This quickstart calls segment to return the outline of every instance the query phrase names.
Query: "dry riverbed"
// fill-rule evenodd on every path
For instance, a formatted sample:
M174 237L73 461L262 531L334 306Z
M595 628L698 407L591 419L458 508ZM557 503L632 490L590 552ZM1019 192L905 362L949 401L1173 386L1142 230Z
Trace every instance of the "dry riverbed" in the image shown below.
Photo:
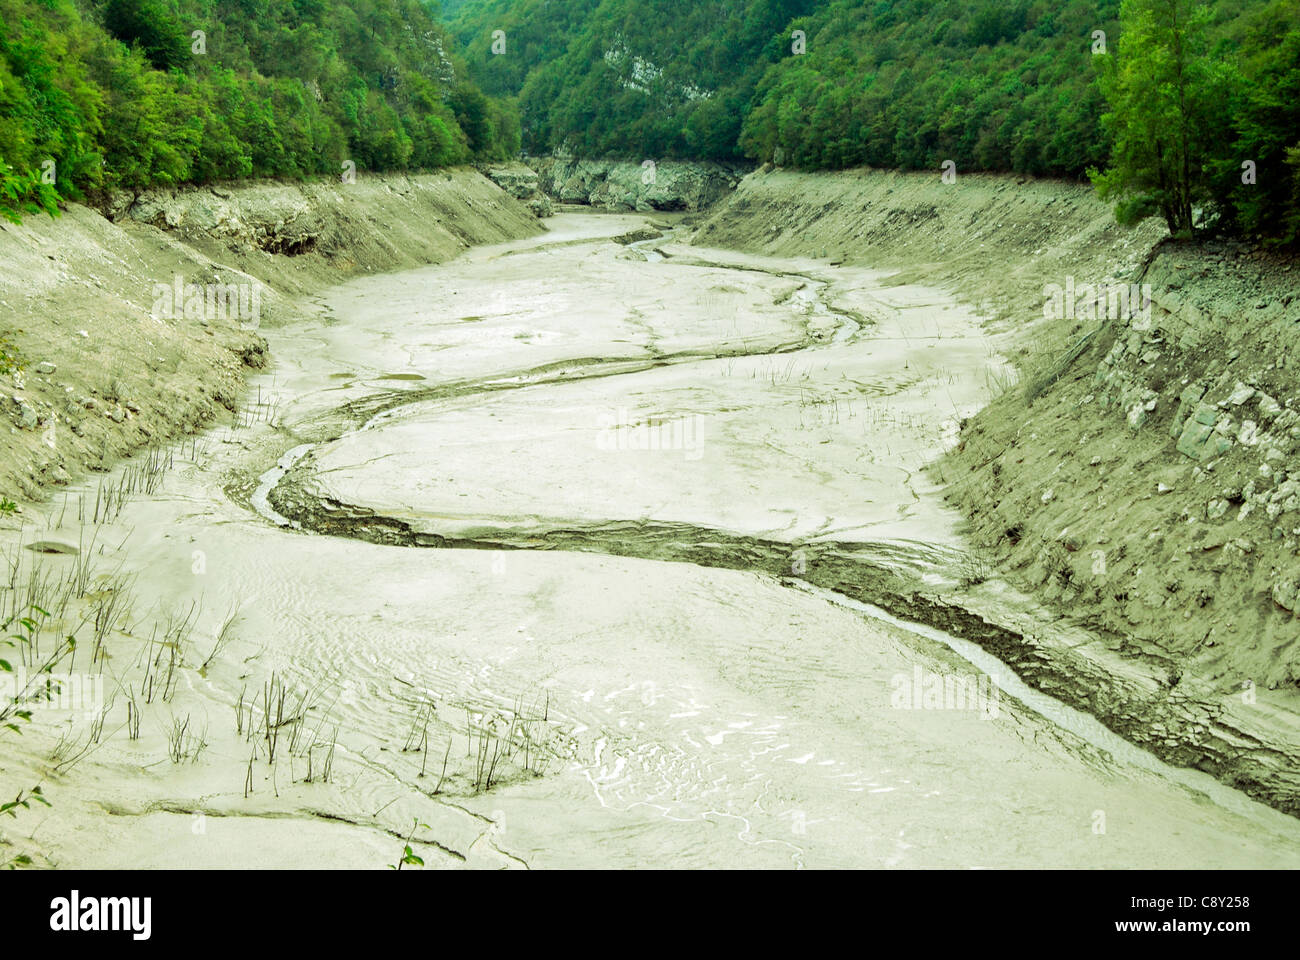
M885 283L880 270L690 246L642 217L565 213L545 236L472 250L445 264L355 280L318 296L311 318L264 332L275 364L255 382L246 418L69 490L4 534L9 606L41 602L40 655L75 633L76 657L59 665L88 691L78 702L41 705L21 738L8 738L0 774L9 793L40 782L51 803L5 824L0 862L19 852L55 866L252 866L381 867L396 861L406 837L429 867L1291 866L1300 861L1300 823L1209 781L1173 770L1021 690L992 662L970 663L934 631L918 631L807 582L807 565L831 550L868 577L893 569L923 584L978 579L952 511L922 469L955 443L960 423L982 407L1007 368L976 315L936 289Z

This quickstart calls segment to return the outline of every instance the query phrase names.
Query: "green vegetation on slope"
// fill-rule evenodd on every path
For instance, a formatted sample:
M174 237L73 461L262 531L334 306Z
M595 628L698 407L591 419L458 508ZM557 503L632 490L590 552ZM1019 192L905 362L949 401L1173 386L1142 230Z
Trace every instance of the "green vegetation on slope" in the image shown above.
M1197 209L1226 228L1296 239L1300 189L1300 0L1132 0L1059 0L700 0L689 4L676 0L467 0L452 23L477 81L494 96L518 95L525 149L538 153L566 151L585 156L775 160L804 170L865 166L936 170L949 159L957 168L1082 178L1091 168L1113 167L1098 183L1119 199L1125 217ZM1186 161L1185 182L1158 183L1172 156L1164 139L1172 126L1186 129L1191 139L1173 152ZM1185 76L1171 79L1171 45L1183 39ZM1255 184L1241 182L1245 159L1255 163ZM1178 20L1177 32L1146 23Z
M20 210L52 209L57 197L78 198L111 188L137 190L151 185L243 177L340 175L349 160L359 170L417 169L514 155L518 149L518 121L510 105L487 98L472 80L431 7L415 0L0 0L0 209L13 219Z
M764 70L778 61L789 44L780 37L788 23L820 6L817 0L594 0L487 0L465 6L452 29L465 47L474 77L489 91L499 95L519 94L524 146L533 153L567 149L579 156L736 158L741 121ZM505 34L505 53L493 52L495 31Z
M1105 128L1115 134L1110 170L1092 173L1102 197L1118 197L1117 215L1124 222L1159 213L1175 235L1190 235L1200 222L1208 221L1226 229L1289 240L1300 238L1300 0L1282 0L1258 6L1214 32L1210 8L1189 0L1123 0L1119 58L1105 61L1100 83L1112 108L1102 119ZM1211 33L1218 33L1218 49L1210 50Z
M1125 220L1160 213L1177 234L1205 224L1293 241L1300 237L1300 0L586 0L447 0L450 34L439 23L431 0L0 0L0 212L10 218L109 189L256 176L338 175L349 161L359 170L421 169L478 159L505 159L525 149L593 157L771 160L809 170L863 165L909 169L993 170L1080 178L1088 172ZM453 33L467 50L465 61L454 53Z
M1043 175L1077 175L1106 156L1099 120L1104 104L1092 81L1092 31L1117 36L1118 0L1067 0L1063 3L943 2L917 0L864 6L852 0L834 0L802 26L808 33L808 54L787 58L765 74L756 92L740 143L748 155L769 160L779 149L788 163L813 169L863 165L932 169L951 159L959 169L1005 170Z

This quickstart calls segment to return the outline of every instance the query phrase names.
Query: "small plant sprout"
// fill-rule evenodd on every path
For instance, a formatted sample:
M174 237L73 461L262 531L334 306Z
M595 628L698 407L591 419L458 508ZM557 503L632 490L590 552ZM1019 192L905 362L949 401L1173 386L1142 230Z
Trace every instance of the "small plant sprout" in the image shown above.
M389 868L399 871L405 866L412 866L425 867L424 860L415 854L411 844L413 838L416 831L422 828L429 829L428 825L420 822L416 817L410 832L404 842L403 855L396 864L388 864Z

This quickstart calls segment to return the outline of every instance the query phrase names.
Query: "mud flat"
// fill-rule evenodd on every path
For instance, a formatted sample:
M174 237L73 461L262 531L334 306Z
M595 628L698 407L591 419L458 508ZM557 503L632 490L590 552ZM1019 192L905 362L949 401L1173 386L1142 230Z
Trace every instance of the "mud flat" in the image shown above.
M103 482L126 493L95 523L105 485L77 486L29 520L21 542L62 540L76 552L35 552L8 535L8 604L54 593L40 648L82 630L74 671L103 675L105 692L93 709L46 710L5 752L5 786L41 783L54 805L9 824L1 848L62 866L376 866L394 862L407 837L430 868L597 866L1294 866L1300 854L1300 823L1205 778L1189 777L1017 694L1010 674L963 659L944 637L881 615L853 597L957 594L984 575L927 470L993 393L1007 363L976 312L933 286L889 283L878 269L688 245L638 216L560 215L547 235L469 251L442 265L355 280L322 294L316 315L266 332L276 366L255 380L248 417L179 448L149 471L127 465Z

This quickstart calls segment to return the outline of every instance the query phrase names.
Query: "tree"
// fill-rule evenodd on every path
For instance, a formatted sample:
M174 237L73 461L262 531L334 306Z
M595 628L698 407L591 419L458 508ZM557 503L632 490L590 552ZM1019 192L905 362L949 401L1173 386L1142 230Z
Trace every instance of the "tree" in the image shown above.
M1121 6L1121 32L1116 63L1102 57L1101 87L1112 109L1101 120L1114 137L1110 167L1106 172L1089 171L1102 199L1117 199L1116 215L1123 222L1134 222L1157 213L1163 215L1173 236L1191 236L1195 230L1194 207L1212 199L1204 168L1206 155L1203 131L1210 129L1215 98L1213 76L1205 50L1205 26L1209 18L1208 8L1195 0L1125 0Z
M104 25L112 35L126 44L139 46L156 69L183 68L190 60L188 31L183 28L173 13L160 0L109 0L104 12Z

